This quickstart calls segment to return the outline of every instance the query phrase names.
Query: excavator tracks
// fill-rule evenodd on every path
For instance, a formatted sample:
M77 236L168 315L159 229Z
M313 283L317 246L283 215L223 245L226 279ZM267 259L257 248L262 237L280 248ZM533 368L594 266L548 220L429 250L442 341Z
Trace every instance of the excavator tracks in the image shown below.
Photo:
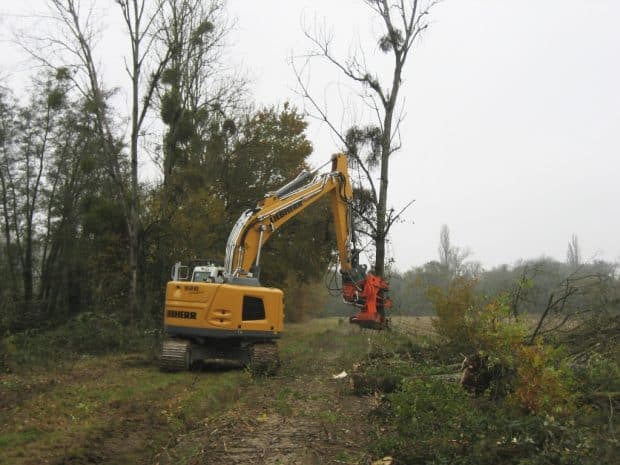
M182 371L190 369L191 356L190 351L191 343L192 342L180 339L166 339L163 343L162 353L160 359L160 368L165 371Z
M277 344L270 342L256 342L250 348L250 361L249 368L252 373L259 375L269 376L275 374L280 366L280 362Z

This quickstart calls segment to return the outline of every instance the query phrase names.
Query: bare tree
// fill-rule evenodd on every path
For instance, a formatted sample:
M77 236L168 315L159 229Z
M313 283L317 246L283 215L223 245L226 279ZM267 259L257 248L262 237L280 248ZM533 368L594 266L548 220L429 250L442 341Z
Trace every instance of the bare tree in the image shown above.
M603 316L608 317L611 309L617 304L616 296L610 295L613 282L610 274L578 269L568 276L554 288L550 290L547 303L541 314L538 322L530 337L530 345L535 339L538 335L564 331L573 332ZM619 320L614 308L611 313L615 318L616 329Z
M581 252L579 244L578 237L573 234L569 243L568 244L566 261L569 266L574 269L578 268L581 264Z
M370 70L365 55L361 51L344 59L337 58L332 51L332 37L323 31L304 32L315 48L306 58L302 66L293 65L302 93L314 109L316 117L325 122L336 135L350 156L363 173L377 215L370 226L371 234L376 246L375 273L382 276L385 271L386 252L385 245L390 228L412 202L399 211L387 207L390 156L401 148L400 126L404 116L398 107L403 73L407 59L417 38L428 26L427 19L430 10L438 1L403 0L392 2L385 0L362 0L365 5L371 9L382 25L382 35L378 40L378 46L382 52L391 56L393 60L391 76L381 83L380 70ZM345 133L332 121L326 110L311 94L302 74L311 59L319 57L334 66L349 80L362 88L360 96L375 116L374 124L367 127L352 127ZM372 173L375 168L379 169L380 174L378 187ZM365 156L360 149L364 145L369 153Z
M131 95L132 99L131 114L130 153L131 178L128 221L130 282L129 301L131 313L136 316L138 309L138 258L140 231L138 169L138 144L145 118L152 105L155 90L170 57L170 49L165 49L163 55L153 58L155 40L157 36L155 26L163 7L164 1L148 2L154 4L152 11L148 12L146 0L115 0L121 9L127 30L131 47L131 59L129 67L126 62L126 70L131 82ZM141 88L142 73L146 74L149 58L153 64L143 92Z
M449 227L445 224L441 226L440 235L440 243L438 248L440 264L449 279L463 275L466 270L471 268L473 274L480 274L479 264L473 263L469 265L464 262L470 255L470 251L456 246L452 245L450 238L450 234Z
M22 37L21 45L43 64L54 69L68 68L76 86L90 103L88 108L94 115L96 122L96 130L101 141L101 150L107 162L106 167L117 188L118 198L122 206L128 235L129 253L128 261L130 277L129 294L130 315L136 317L138 309L138 253L140 246L140 206L138 165L141 139L146 117L152 106L155 92L170 56L170 49L157 50L157 28L166 0L114 0L120 9L128 37L130 55L125 61L125 69L129 78L130 100L130 114L125 119L129 121L128 141L129 153L128 170L123 154L124 139L114 130L114 115L109 99L113 92L104 88L95 52L95 46L98 35L96 19L92 9L86 11L85 3L74 0L48 0L53 20L57 23L56 36L43 37Z

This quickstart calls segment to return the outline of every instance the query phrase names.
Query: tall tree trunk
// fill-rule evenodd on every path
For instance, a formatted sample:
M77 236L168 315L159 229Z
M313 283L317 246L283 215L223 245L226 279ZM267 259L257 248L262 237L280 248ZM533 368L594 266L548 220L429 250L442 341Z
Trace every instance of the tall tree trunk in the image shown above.
M33 258L32 249L33 245L32 234L32 225L30 224L27 228L25 240L25 253L22 274L24 290L24 301L28 303L32 302L33 298Z
M11 226L9 216L9 200L7 196L7 184L2 169L0 169L0 184L2 195L2 201L3 219L4 223L3 227L5 244L5 252L8 268L8 279L10 283L11 293L14 301L17 300L17 280L14 272L15 268L15 262L12 249Z
M380 177L379 196L377 208L377 215L376 236L375 243L376 247L375 274L384 278L385 272L385 261L386 255L385 244L388 230L387 219L387 200L389 180L389 162L391 146L389 136L391 129L391 111L390 116L385 118L385 129L382 138L381 172Z
M138 300L139 296L138 287L138 262L139 240L138 195L138 147L139 125L139 80L140 76L139 49L140 42L132 36L133 62L132 87L132 121L131 144L131 182L129 226L128 228L130 281L129 300L130 314L133 319L137 318L139 305ZM139 31L139 15L136 13L134 26L136 31Z

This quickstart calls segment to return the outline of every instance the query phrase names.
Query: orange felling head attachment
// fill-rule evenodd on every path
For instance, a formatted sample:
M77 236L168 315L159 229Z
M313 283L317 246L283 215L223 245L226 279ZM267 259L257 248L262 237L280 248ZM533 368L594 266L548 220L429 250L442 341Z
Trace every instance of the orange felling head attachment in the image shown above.
M350 318L350 322L365 327L375 329L384 329L387 325L387 321L384 310L392 307L392 301L383 295L389 288L388 283L378 276L367 272L366 278L356 284L362 289L361 296L364 304L362 310L354 316ZM350 289L345 290L350 293ZM354 288L356 286L350 283ZM343 285L343 294L345 291Z

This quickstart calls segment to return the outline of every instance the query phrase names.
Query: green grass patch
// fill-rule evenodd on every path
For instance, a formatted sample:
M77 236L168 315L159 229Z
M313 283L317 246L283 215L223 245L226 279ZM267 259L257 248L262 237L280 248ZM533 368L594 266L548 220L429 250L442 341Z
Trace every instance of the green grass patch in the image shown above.
M241 394L241 387L251 379L242 370L226 372L192 372L172 374L160 372L156 366L150 365L128 369L125 356L88 357L74 363L71 370L49 371L46 377L38 373L12 375L7 382L0 383L0 398L5 394L14 397L14 403L0 413L0 454L8 458L10 463L22 463L24 457L44 459L60 459L69 455L109 463L132 463L144 461L145 453L153 455L174 436L183 434L201 423L206 417L229 407ZM30 391L17 397L16 386L30 386ZM110 462L110 448L115 449L114 461Z
M15 447L18 446L23 446L32 442L39 438L43 433L36 429L28 429L20 431L7 432L0 434L0 449L5 448L11 446Z
M4 363L10 371L20 371L37 366L54 369L60 364L66 366L85 356L139 352L154 358L159 349L162 333L161 328L127 326L114 317L88 312L84 312L61 325L50 329L33 329L6 335L0 342L6 353Z

